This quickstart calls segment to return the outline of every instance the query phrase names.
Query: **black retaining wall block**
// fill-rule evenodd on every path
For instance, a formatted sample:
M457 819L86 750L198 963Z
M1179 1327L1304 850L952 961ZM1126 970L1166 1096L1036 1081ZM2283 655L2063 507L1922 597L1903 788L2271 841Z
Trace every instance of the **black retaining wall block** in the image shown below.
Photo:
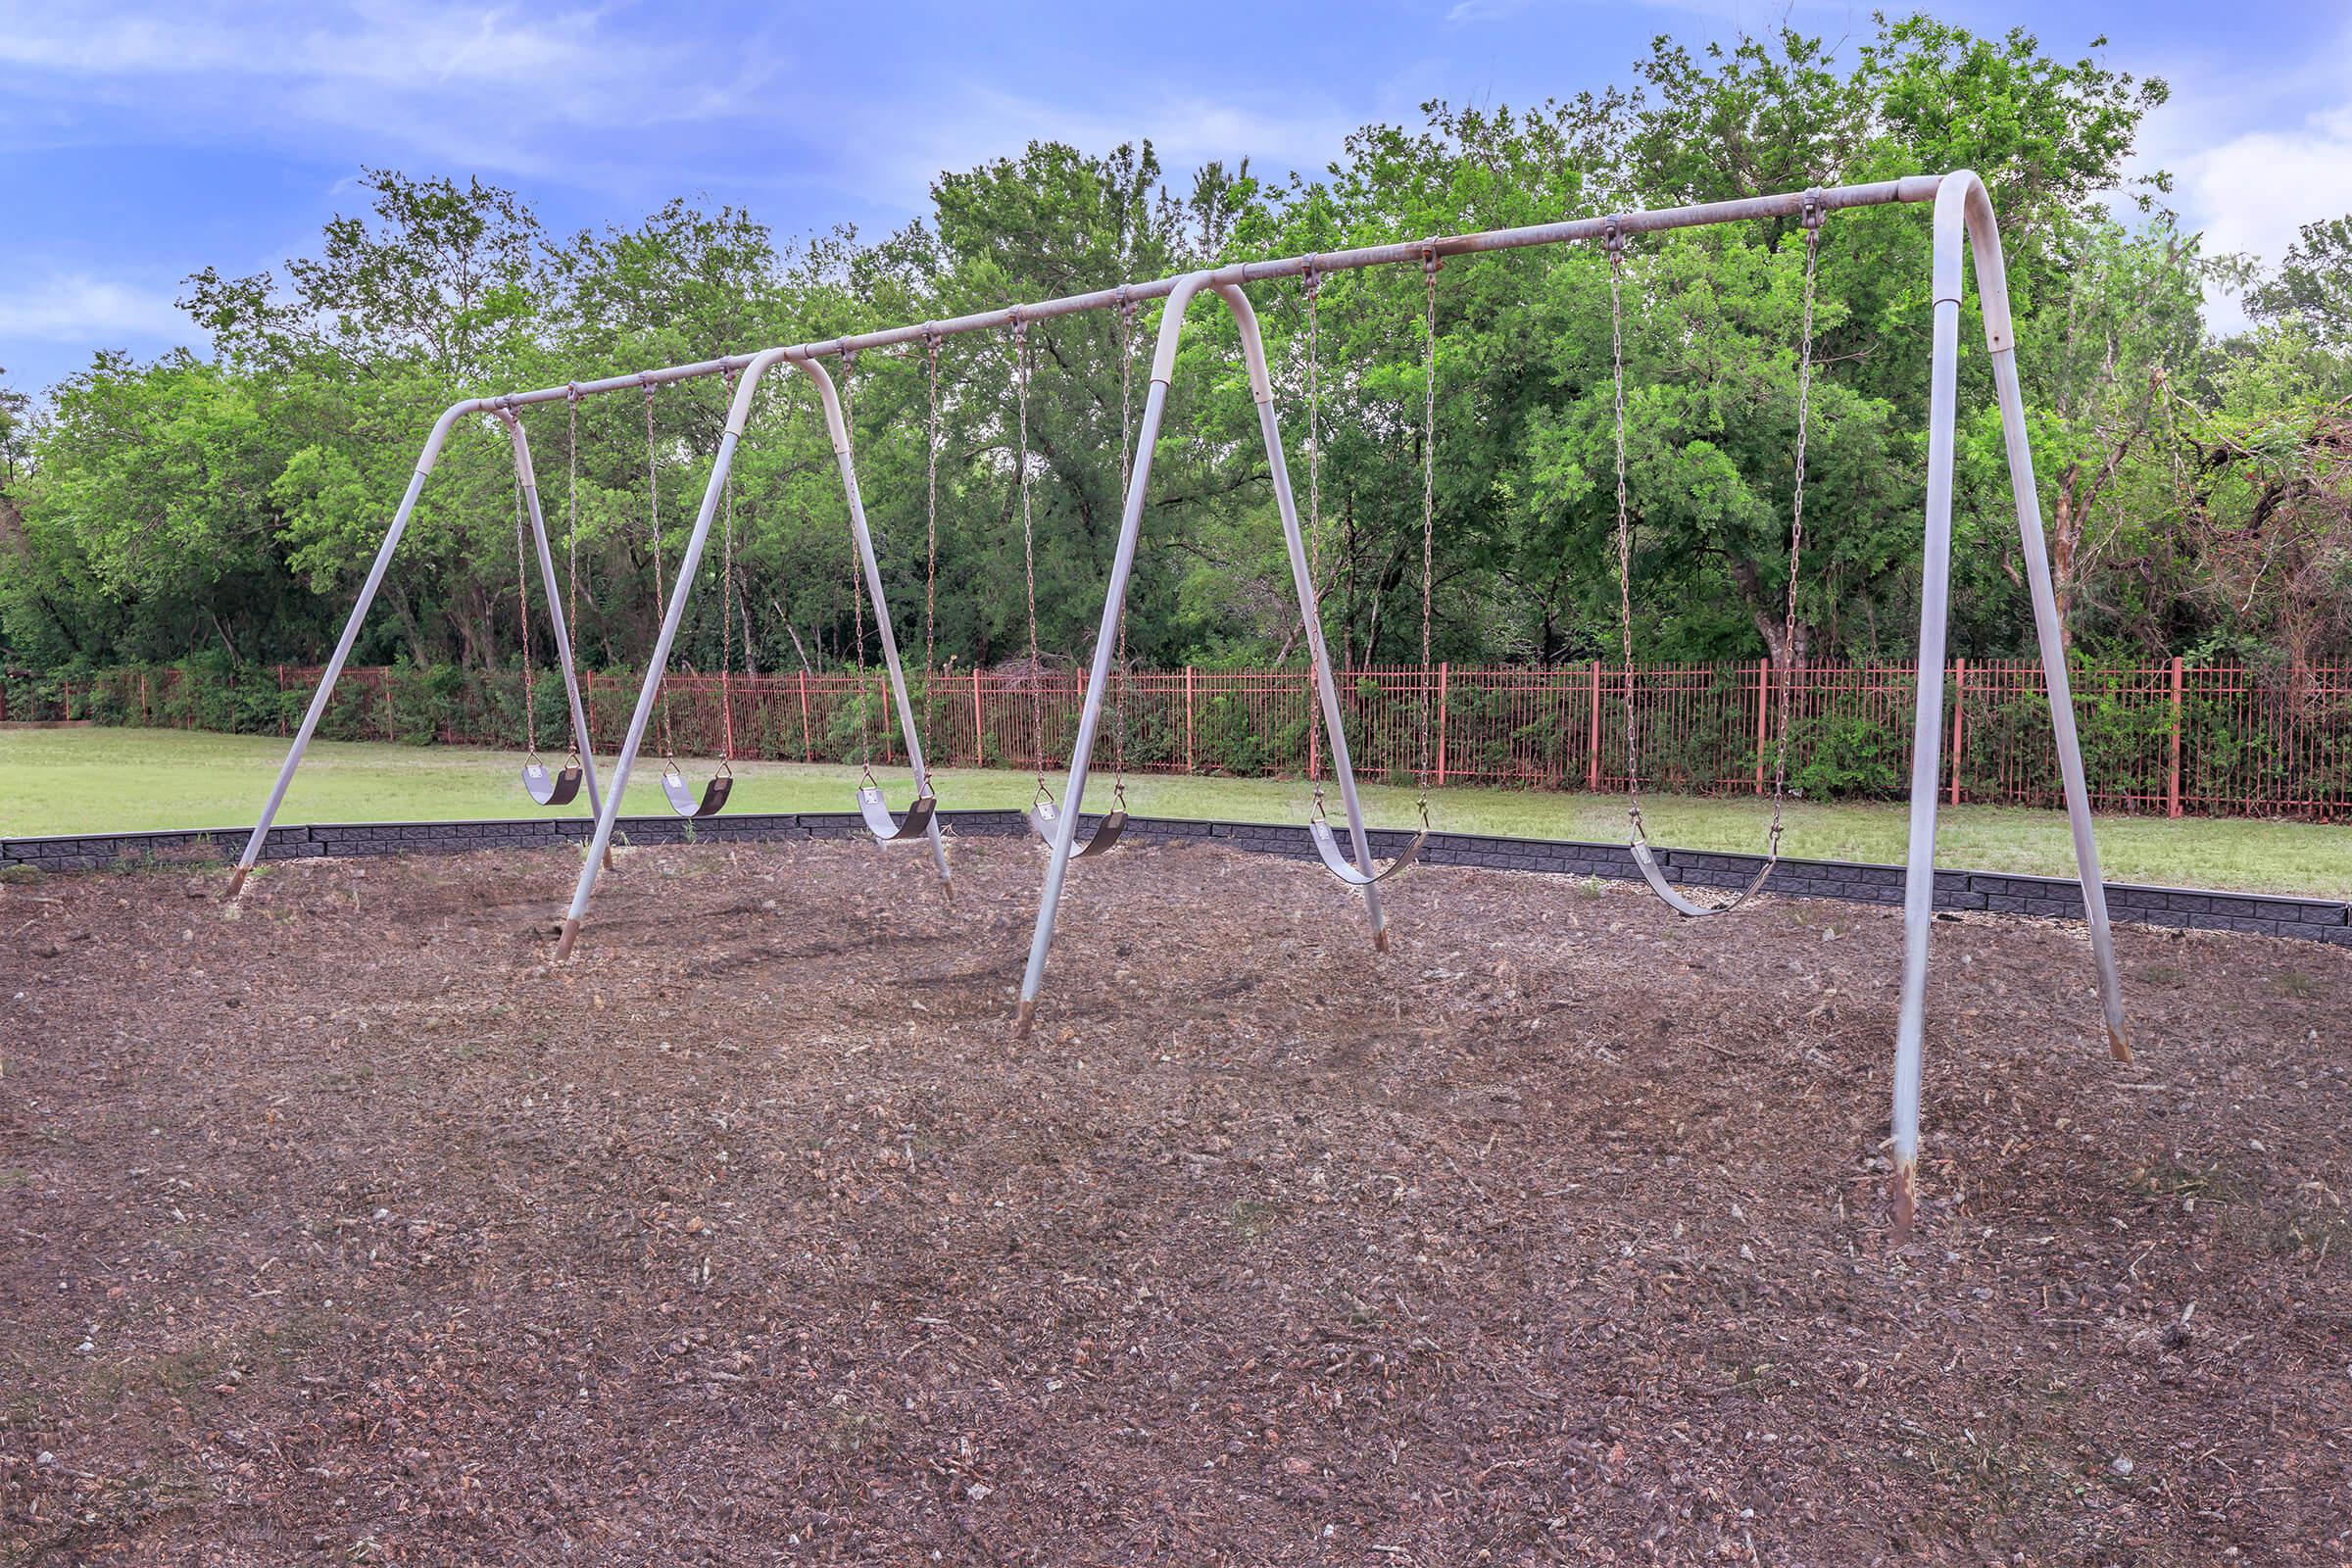
M545 849L592 838L592 820L568 817L513 820L276 826L266 841L263 859L456 853L487 849ZM2352 906L2345 902L2109 883L2110 915L2119 922L2298 938L2352 947ZM227 862L240 853L250 829L205 829L0 840L0 870L16 867L61 872L151 864ZM1433 833L1424 851L1425 862L1626 881L1639 875L1623 845ZM619 819L617 841L633 845L863 838L864 826L857 812L729 813L702 820L642 816ZM1935 873L1935 906L2054 918L2082 917L2081 886L2073 880L2008 873L1939 870ZM1783 858L1767 888L1777 895L1899 906L1906 876L1901 866ZM1126 833L1136 843L1210 843L1300 859L1315 858L1304 825L1222 822L1135 816ZM1670 879L1685 887L1741 888L1761 862L1759 856L1661 849L1657 857ZM942 811L941 823L959 837L1020 838L1029 832L1023 811L998 809ZM1369 834L1376 857L1394 857L1411 841L1409 831L1378 828Z

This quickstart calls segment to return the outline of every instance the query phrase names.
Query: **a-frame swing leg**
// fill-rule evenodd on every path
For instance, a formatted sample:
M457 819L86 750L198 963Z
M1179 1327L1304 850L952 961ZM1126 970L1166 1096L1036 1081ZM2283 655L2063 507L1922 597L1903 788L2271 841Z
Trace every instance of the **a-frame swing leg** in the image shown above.
M1963 245L1973 254L1984 320L2000 402L2015 502L2029 570L2060 760L2099 975L2111 1051L2129 1060L2118 981L2066 673L2014 361L2014 339L1997 228L1982 182L1971 172L1954 172L1938 186L1934 219L1934 323L1921 622L1904 908L1905 936L1892 1102L1895 1231L1907 1237L1914 1217L1919 1149L1928 945L1933 919L1935 850L1948 609L1959 318L1963 294Z
M810 360L800 365L817 387L843 483L850 518L868 595L878 627L889 679L918 798L932 795L920 740L908 696L879 566L862 505L851 441L834 383L822 365ZM953 881L936 811L925 830L939 879L952 898Z
M1221 284L1216 287L1237 322L1286 541L1286 545L1329 741L1332 769L1342 796L1357 869L1370 877L1376 868L1362 815L1344 720L1320 618L1319 604L1287 467L1259 327L1249 300L1239 285ZM1387 952L1390 939L1378 885L1368 883L1361 888L1367 920L1376 950Z
M683 555L628 727L614 759L609 789L597 817L597 826L563 926L555 956L562 960L570 955L602 865L607 861L619 808L657 699L672 646L696 580L697 572L758 384L767 368L785 356L783 349L760 353L747 366L737 387L708 484Z
M510 410L500 410L500 416L508 426L516 470L533 535L552 625L555 649L563 670L570 721L573 747L580 757L592 816L602 814L600 786L563 602L535 478L535 468L522 421Z
M424 484L457 418L486 405L472 399L452 406L438 417L425 443L414 471L303 717L261 814L234 870L226 895L233 898L240 892L260 855L291 782L328 704L368 611L384 577Z
M1089 766L1116 651L1116 633L1130 580L1153 453L1162 418L1185 313L1194 296L1212 276L1206 271L1181 277L1170 291L1162 315L1107 586L1062 803L1021 987L1013 1031L1015 1038L1026 1040L1033 1022L1063 886L1080 818Z

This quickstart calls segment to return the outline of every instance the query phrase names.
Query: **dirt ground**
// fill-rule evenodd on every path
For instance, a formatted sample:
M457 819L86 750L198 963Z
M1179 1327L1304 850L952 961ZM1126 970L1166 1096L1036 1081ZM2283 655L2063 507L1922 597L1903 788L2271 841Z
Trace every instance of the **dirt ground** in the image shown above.
M952 906L915 855L823 843L626 852L568 967L548 965L567 853L288 865L222 907L219 869L102 873L0 889L0 1562L1099 1563L2333 1563L2352 1558L2352 1223L2345 1212L2352 952L2271 939L2120 931L2139 1065L2105 1059L2085 938L2071 927L1961 917L1936 925L1922 1232L1891 1249L1883 1153L1900 929L1893 911L1777 900L1693 927L1627 888L1433 867L1390 883L1397 951L1375 957L1348 894L1311 866L1204 847L1130 848L1076 870L1037 1038L1016 1048L1005 1031L1041 868L1026 844L963 840Z

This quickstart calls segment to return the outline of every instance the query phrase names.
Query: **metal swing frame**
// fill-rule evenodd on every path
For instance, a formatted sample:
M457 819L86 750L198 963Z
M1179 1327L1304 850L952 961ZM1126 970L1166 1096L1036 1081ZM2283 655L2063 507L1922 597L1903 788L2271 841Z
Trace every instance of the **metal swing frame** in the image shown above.
M1427 260L1730 222L1799 217L1810 198L1829 211L1892 204L1933 204L1933 337L1918 667L1942 668L1948 617L1959 328L1967 264L1973 260L2043 669L2111 1053L2130 1060L2123 1005L2024 415L2000 240L1987 191L1972 171L1887 180L1239 264L1032 304L579 384L457 402L437 419L237 868L232 893L251 871L451 426L466 415L509 415L528 405L742 370L742 377L632 720L599 810L594 852L586 859L559 952L570 951L652 709L659 675L691 595L700 559L760 378L778 362L799 366L818 377L873 594L880 592L837 403L816 360L1152 299L1166 299L1063 803L1022 982L1016 1031L1024 1032L1035 1014L1113 660L1117 627L1132 570L1149 476L1187 308L1205 289L1235 312L1307 627L1320 626L1273 411L1262 343L1241 289L1249 282ZM1897 1227L1911 1220L1919 1147L1927 978L1944 695L1940 679L1917 683L1904 906L1905 942L1891 1098ZM1344 737L1334 730L1333 757L1358 870L1374 869ZM928 787L893 644L886 645L919 788ZM1386 930L1376 886L1364 887L1366 917L1376 936ZM1338 711L1327 662L1318 658L1325 712ZM554 580L533 492L530 510L550 586ZM557 611L558 649L568 661L568 635Z

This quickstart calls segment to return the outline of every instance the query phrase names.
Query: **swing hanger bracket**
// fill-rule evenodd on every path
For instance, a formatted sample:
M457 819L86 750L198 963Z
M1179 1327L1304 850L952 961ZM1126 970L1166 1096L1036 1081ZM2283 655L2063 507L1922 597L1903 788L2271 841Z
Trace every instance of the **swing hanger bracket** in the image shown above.
M1424 241L1420 248L1420 255L1425 275L1433 276L1441 270L1443 263L1437 238L1433 237Z
M1826 194L1818 187L1807 188L1802 197L1799 218L1801 227L1810 232L1819 231L1827 211Z
M1621 260L1625 249L1625 236L1621 218L1617 215L1610 215L1604 220L1604 244L1606 253L1613 265Z
M1323 277L1323 273L1318 261L1319 253L1309 252L1304 259L1300 273L1301 292L1306 299L1313 300L1318 296Z

